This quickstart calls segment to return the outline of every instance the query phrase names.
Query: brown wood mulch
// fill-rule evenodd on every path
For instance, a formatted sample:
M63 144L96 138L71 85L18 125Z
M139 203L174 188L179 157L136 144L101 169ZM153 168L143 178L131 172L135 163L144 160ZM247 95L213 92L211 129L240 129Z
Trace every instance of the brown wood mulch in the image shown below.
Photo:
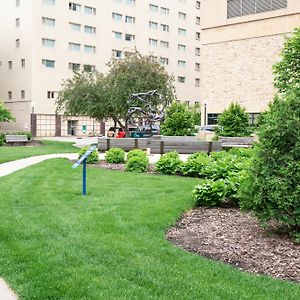
M187 250L209 258L231 264L240 269L252 273L269 275L274 277L293 281L300 282L300 245L295 244L290 237L273 224L269 229L262 228L257 221L249 214L243 213L235 208L207 208L201 207L190 211L183 215L176 225L167 232L167 239L176 245Z

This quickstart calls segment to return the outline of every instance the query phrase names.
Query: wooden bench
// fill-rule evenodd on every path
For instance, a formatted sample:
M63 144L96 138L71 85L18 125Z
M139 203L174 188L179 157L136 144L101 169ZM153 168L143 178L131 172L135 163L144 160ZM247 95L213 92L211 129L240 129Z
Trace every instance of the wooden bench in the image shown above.
M254 142L254 138L252 137L220 137L219 140L221 143L223 148L231 148L235 147L244 148L251 148Z
M27 142L28 144L28 139L27 135L6 135L5 138L5 140L7 144L11 144L12 146L19 145L26 145Z

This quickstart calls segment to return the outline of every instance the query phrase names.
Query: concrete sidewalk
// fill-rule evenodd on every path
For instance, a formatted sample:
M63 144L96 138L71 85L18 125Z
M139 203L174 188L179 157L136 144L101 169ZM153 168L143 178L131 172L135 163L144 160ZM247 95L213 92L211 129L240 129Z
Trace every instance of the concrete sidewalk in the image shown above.
M0 278L0 299L3 300L18 300L18 298L3 279Z

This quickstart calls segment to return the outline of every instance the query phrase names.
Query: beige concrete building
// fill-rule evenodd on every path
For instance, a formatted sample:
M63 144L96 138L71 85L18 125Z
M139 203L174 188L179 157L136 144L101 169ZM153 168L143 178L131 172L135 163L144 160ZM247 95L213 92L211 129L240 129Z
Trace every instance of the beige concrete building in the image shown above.
M269 101L273 98L275 91L273 83L272 65L280 59L280 53L286 36L290 34L295 28L300 26L300 0L202 0L201 7L202 46L201 55L201 100L203 104L203 123L213 124L216 120L217 115L223 111L232 102L237 102L246 107L253 122L257 114L265 110ZM204 120L204 110L206 110L206 120Z
M170 74L174 74L178 99L191 104L200 101L200 1L188 0L100 0L9 0L0 2L0 96L17 119L16 123L10 123L6 130L32 130L38 136L69 135L67 134L86 135L92 132L97 133L105 131L104 126L86 118L73 118L66 120L63 116L55 115L55 101L56 93L61 87L62 80L72 76L73 71L93 66L102 72L106 71L106 64L112 56L122 57L126 51L131 51L135 48L143 54L152 54L160 59Z

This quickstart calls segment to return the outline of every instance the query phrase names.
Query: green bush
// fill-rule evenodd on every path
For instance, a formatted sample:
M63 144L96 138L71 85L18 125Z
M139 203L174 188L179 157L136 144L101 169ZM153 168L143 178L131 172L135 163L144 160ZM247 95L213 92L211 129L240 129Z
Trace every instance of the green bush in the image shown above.
M282 96L276 96L273 102L270 104L268 112L264 114L258 133L260 142L257 146L255 155L248 179L242 187L242 197L241 204L242 208L252 210L262 223L265 223L272 219L276 220L289 228L291 233L295 233L300 236L300 207L299 203L300 195L300 107L300 89L295 89Z
M228 109L225 109L223 113L218 117L218 125L221 125L216 128L216 132L217 136L232 137L241 137L250 136L251 132L249 124L249 117L244 108L237 103L231 103Z
M182 171L183 163L180 159L178 154L176 151L172 151L174 152L171 152L164 154L156 164L155 167L155 171L156 171L162 174L169 175L180 174Z
M129 151L127 155L127 161L131 159L133 157L137 157L146 158L147 156L146 152L140 149L135 149L130 151Z
M195 202L196 200L196 205L202 206L210 206L208 207L216 206L220 205L224 200L226 195L226 185L224 180L217 180L217 181L206 179L202 179L204 180L201 180L199 185L197 185L193 191L193 195Z
M26 135L29 141L30 140L32 139L32 133L27 131L23 132L15 132L10 134L15 135Z
M142 173L147 171L148 170L149 162L147 157L145 155L144 157L142 156L136 155L138 156L131 156L127 161L125 166L125 170L129 172L133 172Z
M201 152L198 152L191 155L186 162L183 167L183 175L191 177L204 177L205 175L205 170L207 166L211 161L210 157L205 153Z
M122 163L124 163L125 159L125 151L123 149L119 148L112 148L106 152L105 158L107 163L117 164Z
M95 164L99 162L99 158L98 151L96 150L94 150L87 159L87 163L90 164ZM82 148L81 148L78 154L79 154L79 158L90 148L88 147L84 147Z
M4 133L0 133L0 146L3 146L5 143L5 134Z

